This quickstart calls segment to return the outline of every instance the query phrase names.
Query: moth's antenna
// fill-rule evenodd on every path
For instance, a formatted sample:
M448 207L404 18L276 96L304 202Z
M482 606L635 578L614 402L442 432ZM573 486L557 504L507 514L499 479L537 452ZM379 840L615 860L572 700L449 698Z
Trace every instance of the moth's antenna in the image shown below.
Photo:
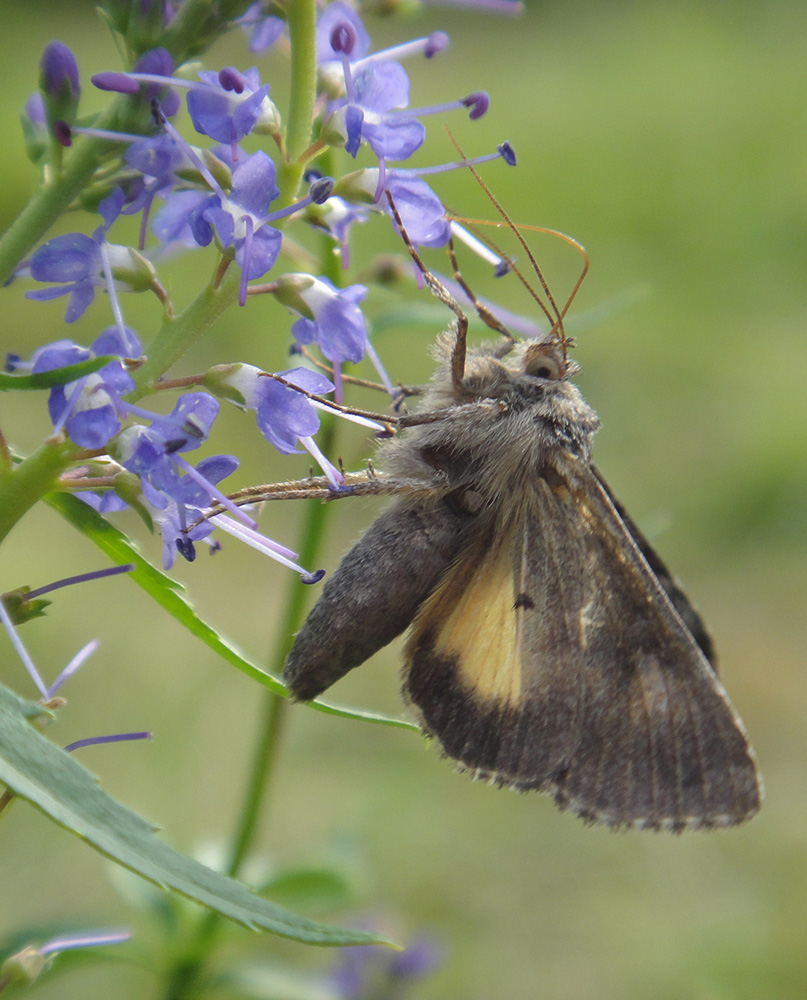
M583 259L583 268L564 306L560 311L561 319L565 317L589 269L590 261L589 255L581 243L562 231L524 223L513 223L508 217L505 222L518 234L523 231L537 232L557 237L578 251ZM483 242L508 264L509 270L515 273L524 286L537 298L529 283L511 258L486 235ZM485 219L477 219L461 216L449 215L450 219L466 226L478 239L483 238L473 231L473 226L494 226L499 228L502 224ZM537 299L545 315L553 322L552 318L541 300Z
M460 305L447 289L432 273L424 263L408 234L389 190L385 188L385 192L393 219L398 229L410 256L420 271L431 292L443 303L454 312L457 322L456 336L451 358L451 375L453 387L457 390L462 390L467 348L468 318Z
M505 210L482 179L472 163L465 162L472 175L496 209L523 249L538 280L549 304L549 309L541 298L506 254L498 254L510 263L513 270L552 324L550 336L555 334L559 336L561 348L565 358L568 344L563 324L563 319L588 270L589 262L588 256L581 244L562 233L539 227L524 227L536 231L550 233L558 236L581 252L584 259L584 268L571 294L562 310L558 307L541 270L519 228L514 224ZM445 128L450 140L463 161L467 159L450 130Z

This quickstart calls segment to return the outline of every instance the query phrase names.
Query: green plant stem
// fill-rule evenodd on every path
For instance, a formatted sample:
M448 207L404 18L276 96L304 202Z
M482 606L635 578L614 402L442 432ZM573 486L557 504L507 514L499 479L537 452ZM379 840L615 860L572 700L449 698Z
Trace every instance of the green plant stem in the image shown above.
M278 758L278 748L288 707L287 699L271 691L267 691L259 724L259 729L240 815L233 841L227 872L230 877L236 878L248 853L253 846L261 819L266 820L266 804ZM221 915L209 911L202 919L188 949L171 971L164 1000L188 1000L193 996L222 923ZM278 640L269 664L271 671L277 675L281 674L291 643L291 637L299 625L308 594L306 586L294 580L290 585L284 610L278 630ZM321 503L306 504L298 548L302 566L312 566L316 564L324 535L325 520L328 515L328 505ZM327 416L323 421L318 437L326 453L332 450L336 433L336 420Z
M74 445L62 441L46 440L42 445L10 471L0 475L0 542L32 506L54 488L60 475L69 464Z
M291 89L286 134L286 144L285 187L291 192L296 191L305 165L299 159L311 143L312 127L316 98L316 13L315 0L290 0L287 9L287 14L291 46Z
M149 347L147 360L133 375L136 387L127 399L134 402L150 392L155 382L194 344L202 337L217 318L237 301L240 279L240 269L232 266L221 284L216 288L208 286L176 318L167 317Z

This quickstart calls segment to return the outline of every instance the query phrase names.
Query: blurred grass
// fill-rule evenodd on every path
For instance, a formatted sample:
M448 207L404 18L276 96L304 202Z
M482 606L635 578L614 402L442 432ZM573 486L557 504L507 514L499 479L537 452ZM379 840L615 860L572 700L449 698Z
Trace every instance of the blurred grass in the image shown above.
M595 457L615 490L687 585L715 632L727 686L752 735L769 793L761 815L740 831L675 838L587 829L540 797L518 796L467 782L413 735L346 723L296 708L265 828L264 848L279 861L346 856L362 872L363 908L397 921L404 935L426 927L444 940L451 960L418 994L424 998L543 1000L798 1000L807 981L807 803L804 660L807 313L805 306L807 7L789 2L568 4L528 2L527 16L514 23L436 8L410 27L373 23L375 45L440 26L450 31L453 45L440 59L409 67L415 104L484 88L491 92L491 112L477 123L450 122L467 153L482 152L508 137L520 154L517 170L494 164L483 175L515 220L563 229L587 245L593 268L571 313L584 394L604 419ZM185 850L231 831L260 695L252 684L189 642L124 580L60 597L47 623L28 626L25 639L48 677L89 637L100 634L104 647L70 684L58 740L104 731L153 728L154 744L83 752L109 789L162 825L171 843ZM20 804L2 823L0 932L34 921L78 915L90 924L126 922L129 913L105 883L102 860ZM0 221L11 221L31 187L15 117L36 78L35 60L51 36L75 49L84 77L118 63L89 5L37 4L47 24L7 4L0 120L6 130ZM272 647L272 620L288 578L230 545L216 559L177 569L204 611L255 656ZM32 514L0 552L1 587L40 583L103 563L45 511ZM279 368L289 321L269 303L227 317L199 349L188 370L235 358ZM26 305L19 285L5 290L3 348L22 353L64 334L63 303ZM400 712L395 650L349 676L333 693L340 701ZM424 324L402 337L386 333L379 345L393 375L414 383L428 377L434 328ZM62 998L69 983L85 998L149 995L143 979L105 970L63 981L43 979L31 995ZM31 447L46 430L43 401L0 398L1 425L20 448ZM327 568L374 514L376 504L334 504ZM566 247L531 239L559 299L573 283L578 262ZM454 174L438 186L451 206L471 217L494 214L469 177ZM245 457L244 484L293 475L255 446ZM252 424L229 413L216 448L242 452ZM207 262L196 256L174 280L173 292L182 304ZM278 539L293 540L296 511L272 510L264 524ZM157 318L154 303L124 302L129 320L146 336ZM451 146L433 122L422 163L451 158ZM107 313L98 303L70 333L90 340ZM219 50L220 63L250 65L237 38ZM26 682L4 643L4 679L26 691ZM493 298L498 291L468 264L476 289ZM348 466L359 463L361 438L342 446ZM528 303L508 288L501 301L526 311ZM310 961L299 947L277 948L294 961Z

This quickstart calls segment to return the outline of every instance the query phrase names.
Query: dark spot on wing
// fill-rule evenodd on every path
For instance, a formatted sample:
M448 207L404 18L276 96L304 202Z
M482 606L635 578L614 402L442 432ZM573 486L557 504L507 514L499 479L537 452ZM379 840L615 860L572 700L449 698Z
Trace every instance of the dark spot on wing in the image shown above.
M525 609L530 610L534 609L535 605L531 597L526 593L521 592L517 597L513 605L514 609L524 608Z

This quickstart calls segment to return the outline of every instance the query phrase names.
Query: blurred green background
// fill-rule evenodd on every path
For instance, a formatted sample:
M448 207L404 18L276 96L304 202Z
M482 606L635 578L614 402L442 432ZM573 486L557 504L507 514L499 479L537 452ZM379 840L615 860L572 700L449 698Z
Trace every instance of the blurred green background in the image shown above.
M425 1000L640 1000L802 998L807 994L807 677L804 670L807 449L805 430L807 219L807 6L781 0L730 3L531 3L524 18L509 21L436 6L413 22L368 22L376 47L443 26L453 46L435 61L409 64L415 106L487 88L492 110L476 124L452 117L450 124L468 154L486 151L507 137L520 155L517 170L490 164L483 175L516 221L564 229L588 247L593 267L569 317L584 395L603 418L595 458L617 494L685 584L716 635L725 685L746 723L766 779L767 799L760 816L738 831L677 837L589 829L539 796L510 794L465 780L414 734L330 718L301 707L292 709L260 842L274 862L339 861L356 876L355 915L369 913L403 939L425 930L441 940L448 960L415 994ZM166 840L185 851L226 839L234 824L262 691L183 634L125 579L60 595L48 619L25 628L25 639L42 672L51 677L84 642L97 634L104 646L70 684L56 739L61 742L100 732L151 728L154 743L85 750L82 757L111 792L161 826ZM90 926L131 922L131 913L110 886L103 859L22 803L3 821L0 842L0 936L26 924L75 918ZM38 54L52 37L69 44L78 57L83 79L119 62L89 3L6 5L4 11L0 220L5 228L24 203L34 181L20 141L17 114L36 81ZM176 567L200 609L252 656L266 658L289 576L230 543L215 559ZM35 511L0 551L0 588L32 585L104 565L104 558L48 511ZM233 360L283 367L289 319L269 302L230 311L182 370ZM88 343L109 314L101 301L69 332L61 322L64 303L26 304L21 283L4 290L2 348L25 355L40 343L69 334ZM154 996L154 985L140 970L102 965L41 981L30 993L40 998ZM399 714L398 649L392 648L338 685L333 700ZM266 453L249 418L227 412L214 448L244 455L239 485L303 474ZM377 342L394 378L422 382L432 370L428 350L443 318L385 332ZM0 399L2 428L18 449L29 449L47 432L44 399ZM378 505L351 501L332 505L327 569L371 518ZM531 240L559 299L574 282L578 261L568 247L537 237ZM468 176L451 175L434 184L458 213L491 218L494 211ZM325 970L338 956L243 933L233 944ZM171 289L181 306L212 264L199 254L178 268ZM293 545L300 511L272 509L263 515L266 532ZM127 318L147 339L158 318L155 302L124 300ZM451 159L451 146L434 119L420 163ZM209 65L252 65L236 35L215 51ZM273 55L259 63L282 108L286 62ZM32 696L31 687L3 639L3 681ZM362 437L346 434L341 449L349 468L361 464ZM494 298L499 290L469 263L477 291ZM373 248L363 233L355 249L358 266ZM506 305L527 311L529 302L510 289ZM369 310L380 317L393 302L377 296ZM142 547L158 561L160 544L149 539ZM395 249L386 229L375 227L386 249ZM87 84L87 108L103 106Z

